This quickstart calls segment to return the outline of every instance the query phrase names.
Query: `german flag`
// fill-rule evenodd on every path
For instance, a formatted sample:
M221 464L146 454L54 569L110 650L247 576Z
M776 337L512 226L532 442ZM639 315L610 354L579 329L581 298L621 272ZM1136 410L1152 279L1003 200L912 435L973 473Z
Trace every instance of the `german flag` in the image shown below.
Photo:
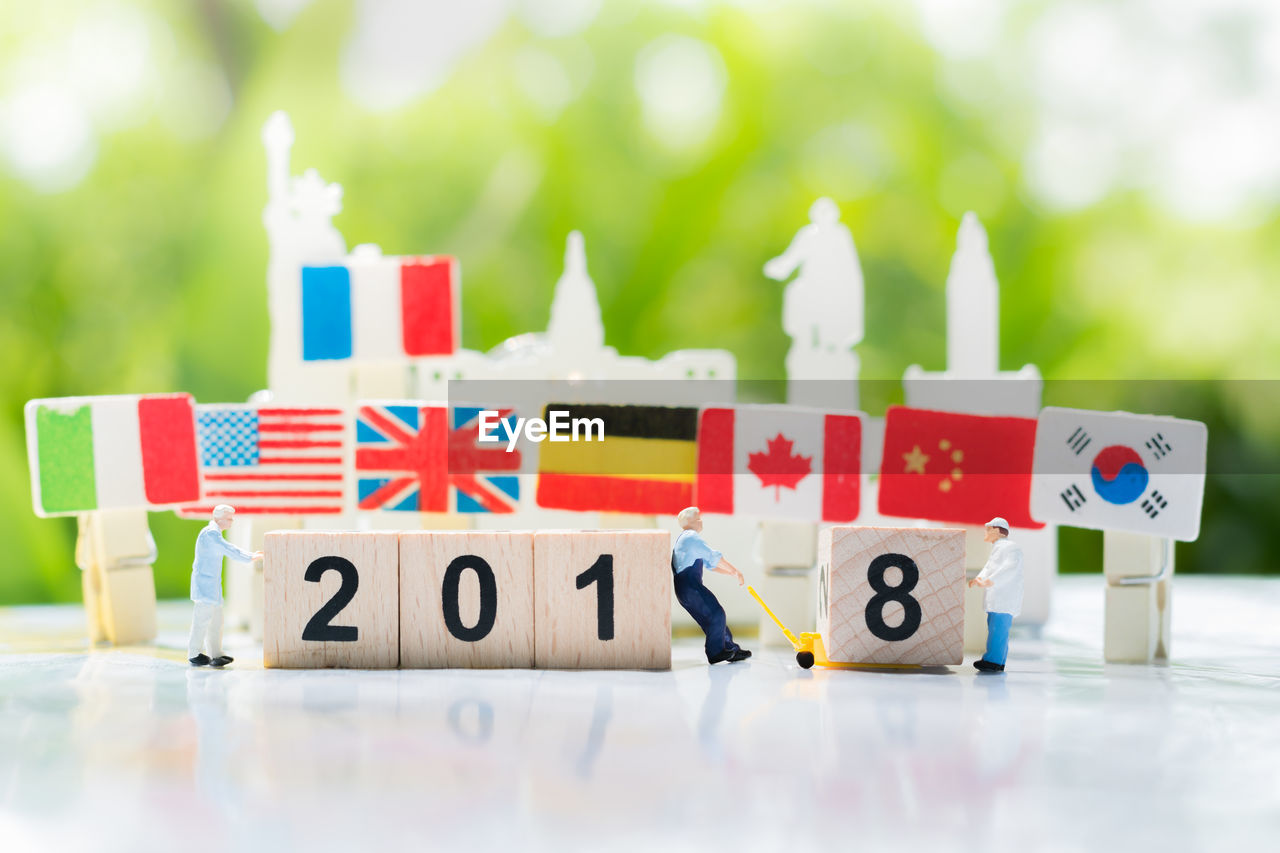
M567 412L570 419L598 419L604 424L603 440L597 439L598 431L591 433L593 440L585 440L583 431L572 441L546 439L539 444L539 475L535 501L543 508L652 514L674 514L692 503L697 467L696 443L698 414L697 408L629 405L549 404L543 416L550 422L552 412Z

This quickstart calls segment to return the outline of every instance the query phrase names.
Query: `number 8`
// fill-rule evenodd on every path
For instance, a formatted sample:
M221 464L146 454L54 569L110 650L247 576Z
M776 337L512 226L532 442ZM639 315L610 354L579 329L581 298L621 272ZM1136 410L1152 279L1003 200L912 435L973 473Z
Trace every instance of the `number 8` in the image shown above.
M917 564L904 554L887 553L878 556L871 561L867 574L869 584L876 594L868 601L865 611L865 621L872 634L883 640L892 642L908 639L917 631L921 623L922 611L919 602L909 594L919 582L920 573ZM901 624L891 628L883 619L883 607L890 602L897 602L904 608L904 615ZM885 582L885 572L890 567L897 567L902 573L902 581L897 587L890 587Z

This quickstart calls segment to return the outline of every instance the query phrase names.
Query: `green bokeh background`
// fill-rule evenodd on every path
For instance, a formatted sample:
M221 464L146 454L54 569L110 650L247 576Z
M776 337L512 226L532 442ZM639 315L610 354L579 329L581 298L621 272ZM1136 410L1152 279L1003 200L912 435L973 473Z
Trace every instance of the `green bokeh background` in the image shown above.
M338 59L355 10L349 3L313 3L282 33L267 27L250 3L128 3L168 25L174 56L200 56L221 70L230 90L230 111L214 134L188 142L155 116L99 136L96 163L73 189L45 194L0 168L0 515L11 556L0 575L0 603L79 600L79 578L73 564L74 520L38 520L31 513L21 404L32 397L187 390L201 401L236 401L264 386L267 342L262 124L273 109L288 109L296 130L293 172L312 167L344 187L344 210L334 221L350 245L375 241L388 253L452 253L463 261L463 345L484 350L514 334L545 329L567 231L582 229L610 344L624 354L655 357L681 347L724 347L736 355L741 378L781 380L787 341L780 327L782 287L761 274L762 263L785 248L819 194L835 197L858 245L866 283L867 336L858 349L864 378L896 380L909 364L944 367L944 281L962 213L974 209L987 227L1002 288L1001 366L1037 363L1047 379L1198 379L1149 386L1160 411L1209 422L1210 469L1200 541L1178 546L1179 572L1275 572L1279 409L1271 383L1224 381L1273 377L1280 362L1280 291L1273 286L1280 247L1275 205L1210 225L1180 220L1137 190L1115 189L1096 204L1064 214L1042 206L1028 189L1023 163L1035 109L1021 81L989 70L981 101L950 94L940 60L906 12L891 4L763 4L746 9L710 3L696 16L665 5L606 3L588 29L571 37L540 37L514 17L459 62L439 89L390 112L372 112L354 102L341 84ZM636 57L652 40L670 32L696 37L718 50L728 78L718 120L705 143L678 151L659 143L645 125L634 81ZM578 68L585 51L591 68L579 95L550 121L520 89L515 57L530 44ZM0 11L0 46L10 53L53 36L94 3L51 3ZM155 573L161 597L185 596L196 523L159 512L150 516L161 554ZM1061 570L1098 571L1101 534L1063 530ZM1142 409L1127 385L1098 385L1095 400L1058 398L1051 380L1045 402ZM878 415L888 400L864 391L864 407Z

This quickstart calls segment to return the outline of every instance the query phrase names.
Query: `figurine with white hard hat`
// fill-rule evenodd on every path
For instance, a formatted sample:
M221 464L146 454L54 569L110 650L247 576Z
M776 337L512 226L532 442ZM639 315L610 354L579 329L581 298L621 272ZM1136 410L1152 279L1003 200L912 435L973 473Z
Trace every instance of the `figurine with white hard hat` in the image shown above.
M222 568L224 556L242 562L249 562L262 557L262 552L249 553L223 538L223 533L233 522L235 510L230 505L220 504L213 508L211 521L200 533L197 538L190 588L190 597L194 604L192 625L188 651L189 662L194 666L223 667L234 659L223 654L221 643L223 618L222 609Z
M1023 556L1020 548L1009 536L1009 524L1003 517L995 517L986 524L984 541L992 544L990 555L981 572L969 582L969 587L978 586L986 589L985 602L987 614L988 635L986 650L982 658L974 662L974 667L981 672L1004 672L1010 629L1013 619L1020 614L1023 596Z

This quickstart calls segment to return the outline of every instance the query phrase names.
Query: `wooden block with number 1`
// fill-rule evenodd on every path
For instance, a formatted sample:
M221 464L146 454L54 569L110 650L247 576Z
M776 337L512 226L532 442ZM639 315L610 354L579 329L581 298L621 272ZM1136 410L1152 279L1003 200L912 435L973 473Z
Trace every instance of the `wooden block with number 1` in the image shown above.
M399 662L399 544L396 532L275 531L264 535L264 666L286 668L396 668Z
M469 667L474 668L528 668L534 665L533 532L504 531L414 531L400 533L400 665L405 668Z
M818 547L820 568L817 623L829 659L837 662L895 665L956 665L962 663L964 626L965 532L957 529L864 527L847 525L821 530Z
M631 530L623 531L538 531L534 537L535 665L540 668L585 669L669 669L671 664L671 611L672 585L670 533L660 530Z

